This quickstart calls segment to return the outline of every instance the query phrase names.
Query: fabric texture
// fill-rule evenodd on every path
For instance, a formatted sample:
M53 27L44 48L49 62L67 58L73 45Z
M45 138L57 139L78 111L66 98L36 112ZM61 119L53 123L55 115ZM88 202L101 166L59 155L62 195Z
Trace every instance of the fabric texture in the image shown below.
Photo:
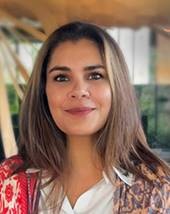
M159 169L162 174L161 179L157 178L145 165L141 164L139 167L143 174L150 178L151 182L149 182L141 178L136 177L132 185L130 186L125 183L121 178L117 176L115 184L115 188L113 188L113 214L129 214L127 213L136 214L170 214L170 176L167 176ZM23 162L20 156L13 156L3 162L0 166L0 213L3 214L33 214L38 204L39 192L39 178L38 180L39 173L35 171L36 172L24 172L14 173L15 171Z
M66 194L62 204L59 214L80 214L78 213L85 214L97 214L112 213L113 205L113 185L109 180L104 172L103 173L103 178L91 187L86 191L81 194L77 199L76 202L73 208ZM42 193L40 194L39 207L39 214L51 214L51 210L48 206L46 202L47 199L51 189L49 185L39 191ZM44 183L48 180L43 178L41 183Z
M103 170L102 175L103 175L100 181L95 184L90 188L86 191L81 194L77 199L76 202L73 208L66 194L62 204L59 214L80 214L78 213L85 214L104 214L104 213L108 214L112 213L113 207L113 191L114 185L110 181L108 177L104 171ZM51 190L51 184L40 190L39 208L38 213L43 214L43 213L47 214L51 214L51 208L49 208L46 202L46 201ZM116 175L125 183L130 186L133 184L134 176L134 175L122 169L117 170L114 166L113 169L113 178ZM46 183L48 179L46 178L42 178L41 180L41 184L45 184ZM33 169L32 169L28 171L35 170Z

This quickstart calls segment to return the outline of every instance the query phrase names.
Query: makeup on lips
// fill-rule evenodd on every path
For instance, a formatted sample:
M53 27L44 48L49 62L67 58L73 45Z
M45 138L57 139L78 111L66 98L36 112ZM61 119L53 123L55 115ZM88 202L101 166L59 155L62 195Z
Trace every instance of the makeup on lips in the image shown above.
M70 108L65 110L65 112L67 112L69 114L77 116L85 116L94 111L96 108L92 107L73 107L75 108Z

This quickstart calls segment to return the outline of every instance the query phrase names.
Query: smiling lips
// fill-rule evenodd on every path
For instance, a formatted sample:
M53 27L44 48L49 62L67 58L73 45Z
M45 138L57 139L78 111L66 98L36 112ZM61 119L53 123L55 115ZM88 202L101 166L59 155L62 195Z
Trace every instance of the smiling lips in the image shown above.
M84 116L90 113L96 109L92 107L75 107L77 108L73 108L65 110L67 113L77 116Z

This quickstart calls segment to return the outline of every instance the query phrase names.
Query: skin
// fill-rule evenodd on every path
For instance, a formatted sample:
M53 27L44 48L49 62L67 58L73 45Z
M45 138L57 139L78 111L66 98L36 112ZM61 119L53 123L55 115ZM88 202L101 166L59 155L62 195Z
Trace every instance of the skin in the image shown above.
M68 145L68 155L70 162L71 170L67 183L70 188L67 193L69 199L71 204L74 205L77 199L81 194L92 186L102 178L102 169L100 160L93 150L92 147L97 133L105 124L111 105L111 92L106 70L98 49L92 41L86 39L82 39L75 42L69 41L63 42L55 49L48 66L47 71L47 78L46 91L49 107L53 118L58 127L66 134ZM78 176L81 179L77 179Z

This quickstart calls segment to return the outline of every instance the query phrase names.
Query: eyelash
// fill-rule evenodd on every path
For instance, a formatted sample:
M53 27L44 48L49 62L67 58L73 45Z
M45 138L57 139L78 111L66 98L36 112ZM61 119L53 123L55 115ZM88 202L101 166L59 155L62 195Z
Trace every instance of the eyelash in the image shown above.
M88 79L91 80L99 80L104 78L103 74L102 74L99 72L92 72L88 75ZM67 75L61 74L59 74L54 77L54 81L61 82L69 81L69 77Z
M99 80L99 79L103 79L104 77L103 74L100 73L100 72L92 72L90 75L90 76L97 77L96 79L94 78L94 80ZM93 79L90 79L90 80L93 80ZM97 76L98 76L98 77Z
M69 80L64 80L64 78L65 78L69 79L68 78L66 75L60 74L58 76L57 74L54 78L54 81L60 82L64 82ZM60 77L60 81L59 79Z

